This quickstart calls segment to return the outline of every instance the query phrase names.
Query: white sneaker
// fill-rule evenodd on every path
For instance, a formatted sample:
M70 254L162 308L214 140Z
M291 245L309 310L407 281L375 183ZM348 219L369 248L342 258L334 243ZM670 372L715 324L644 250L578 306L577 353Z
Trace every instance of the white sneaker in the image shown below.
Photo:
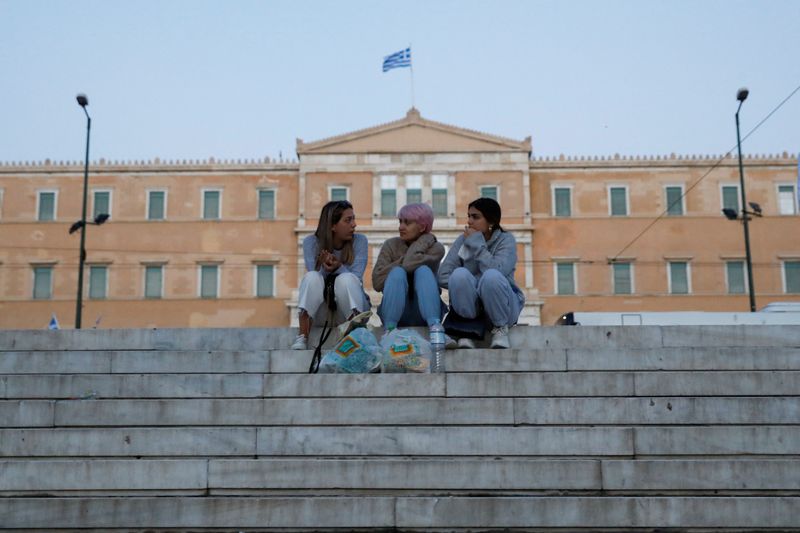
M291 350L307 350L307 339L306 335L300 334L296 338L294 342L291 346Z
M510 341L508 331L508 326L503 326L499 327L495 327L492 332L491 348L495 348L504 349L510 348Z
M465 349L475 349L476 346L474 341L472 339L465 337L463 337L458 340L457 344L458 348Z
M451 350L455 349L459 346L458 345L457 341L448 335L445 335L445 349L447 350Z

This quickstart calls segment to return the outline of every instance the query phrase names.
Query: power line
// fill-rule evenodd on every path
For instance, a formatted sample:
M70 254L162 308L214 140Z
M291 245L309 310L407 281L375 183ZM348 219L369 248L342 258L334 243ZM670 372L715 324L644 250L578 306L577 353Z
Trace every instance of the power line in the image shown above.
M704 174L693 184L677 199L668 205L666 209L657 217L653 220L623 248L612 258L611 262L615 262L619 256L623 253L647 232L654 225L666 215L671 208L679 202L682 202L685 197L732 153L737 147L736 144L711 166L705 174ZM744 141L748 138L790 99L800 90L800 85L799 85L774 108L745 135L741 140Z

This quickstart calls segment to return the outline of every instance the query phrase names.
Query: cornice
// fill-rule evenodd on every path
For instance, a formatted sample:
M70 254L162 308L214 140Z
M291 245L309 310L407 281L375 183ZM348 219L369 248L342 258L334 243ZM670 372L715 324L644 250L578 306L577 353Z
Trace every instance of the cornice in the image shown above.
M662 155L621 155L617 153L612 155L568 155L531 157L530 162L530 168L564 168L603 167L674 167L697 166L707 167L719 161L722 166L738 165L738 157L735 153L721 154L678 154L674 153ZM788 166L799 164L797 154L785 151L778 154L743 154L743 162L750 166L767 166L771 165Z
M298 172L300 166L297 160L272 158L266 157L262 159L218 159L211 157L207 159L189 159L111 160L101 159L89 162L90 172L106 171L129 172L190 171L253 171ZM722 159L721 165L726 166L739 164L736 154L719 155L715 154L678 154L672 153L667 155L568 155L532 157L529 161L530 168L632 167L642 166L653 167L708 166ZM44 159L39 161L0 161L0 174L15 172L76 172L83 171L84 161L69 161ZM751 154L743 155L743 161L750 166L769 165L789 166L798 164L798 154L785 152L774 154Z
M297 160L278 158L272 159L268 157L261 159L218 159L211 157L207 159L175 159L163 160L159 158L147 160L109 160L102 158L89 163L90 172L125 172L196 171L257 171L296 172L300 169ZM47 159L39 161L0 161L0 174L12 172L82 172L85 164L83 161L59 161Z

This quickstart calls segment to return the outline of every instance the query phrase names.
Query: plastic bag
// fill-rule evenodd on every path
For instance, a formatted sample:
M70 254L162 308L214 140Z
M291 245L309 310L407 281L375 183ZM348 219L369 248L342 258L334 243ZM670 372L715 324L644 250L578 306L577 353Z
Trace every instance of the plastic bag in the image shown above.
M381 341L381 346L383 353L381 367L383 373L404 373L408 372L421 373L429 373L432 351L430 342L414 330L406 329L395 329L384 336Z
M373 333L362 327L353 330L339 341L335 347L324 355L319 366L319 373L367 373L377 371L381 362L381 348Z

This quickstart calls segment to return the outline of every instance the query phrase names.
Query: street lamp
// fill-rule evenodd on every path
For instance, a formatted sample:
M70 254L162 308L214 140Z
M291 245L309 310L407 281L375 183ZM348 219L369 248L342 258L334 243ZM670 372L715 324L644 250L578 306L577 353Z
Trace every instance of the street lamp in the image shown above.
M745 243L748 282L750 311L755 312L756 308L752 269L752 260L750 247L749 228L748 222L752 216L762 216L762 211L759 205L753 202L747 203L746 198L742 157L740 133L739 112L743 103L749 95L749 91L745 88L741 88L737 93L737 100L740 102L735 115L737 137L738 157L740 180L740 189L742 210L741 214L743 223ZM726 208L722 210L724 215L730 220L736 220L739 214L734 210L730 208ZM752 212L747 210L748 204L752 208Z
M75 98L83 110L87 118L86 147L83 190L82 215L81 220L72 225L69 232L72 233L80 228L81 234L80 241L79 262L78 283L76 309L75 329L81 329L83 289L83 284L84 264L86 256L85 246L86 220L88 185L89 147L91 119L85 107L89 104L86 94L78 94ZM98 215L95 220L95 224L101 224L107 220L107 216L102 221Z

